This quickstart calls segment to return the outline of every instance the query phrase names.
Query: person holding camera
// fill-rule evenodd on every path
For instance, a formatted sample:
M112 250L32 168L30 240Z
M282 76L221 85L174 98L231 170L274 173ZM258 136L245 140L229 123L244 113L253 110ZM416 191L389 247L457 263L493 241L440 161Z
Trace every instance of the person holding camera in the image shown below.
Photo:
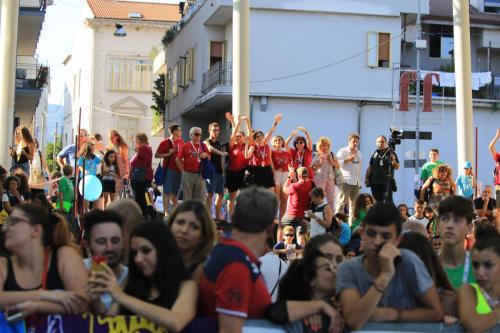
M376 143L377 147L376 151L372 154L365 177L365 184L367 187L371 187L372 194L376 201L382 201L393 202L392 193L396 191L396 183L394 177L394 170L399 169L400 164L397 156L393 149L388 146L386 137L382 135L377 137Z

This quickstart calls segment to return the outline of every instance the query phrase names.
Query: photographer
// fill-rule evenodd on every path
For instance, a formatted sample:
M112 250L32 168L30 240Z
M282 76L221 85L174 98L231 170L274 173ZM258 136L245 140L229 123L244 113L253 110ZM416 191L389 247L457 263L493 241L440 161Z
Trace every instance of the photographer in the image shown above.
M372 194L376 201L382 201L393 202L392 194L396 189L396 185L394 177L394 170L399 169L399 160L393 149L388 146L386 137L382 135L377 137L376 143L377 145L377 150L371 155L369 166L366 172L365 179L365 184L367 187L371 187Z

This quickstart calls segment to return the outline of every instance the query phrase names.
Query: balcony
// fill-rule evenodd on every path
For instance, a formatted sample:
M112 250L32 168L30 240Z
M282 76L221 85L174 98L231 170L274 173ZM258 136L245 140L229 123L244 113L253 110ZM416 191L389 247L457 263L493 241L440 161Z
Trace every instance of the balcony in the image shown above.
M45 16L46 7L53 2L50 0L20 0L20 6L18 27L18 55L29 56L33 56L36 50L40 34L43 24Z
M49 69L47 66L43 66L36 64L26 64L18 63L16 70L16 82L15 105L15 110L16 116L25 119L31 119L39 102L42 91L42 89L47 82L49 77Z
M202 94L205 94L211 90L215 87L220 86L232 85L232 63L224 63L218 62L211 67L207 72L203 74L202 89Z

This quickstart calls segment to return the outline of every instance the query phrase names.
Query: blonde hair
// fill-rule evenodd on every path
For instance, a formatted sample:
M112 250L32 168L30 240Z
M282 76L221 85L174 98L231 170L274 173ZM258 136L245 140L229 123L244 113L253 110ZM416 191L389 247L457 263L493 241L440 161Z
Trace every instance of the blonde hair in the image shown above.
M331 146L331 140L327 137L322 136L322 137L319 138L316 144L316 151L320 153L322 153L322 151L320 151L322 143L323 144L327 144L328 146L328 150L330 150ZM327 153L328 151L327 152L323 152L323 153Z
M292 231L295 235L295 228L293 226L289 225L288 225L284 227L282 231L283 235L284 234L288 231Z

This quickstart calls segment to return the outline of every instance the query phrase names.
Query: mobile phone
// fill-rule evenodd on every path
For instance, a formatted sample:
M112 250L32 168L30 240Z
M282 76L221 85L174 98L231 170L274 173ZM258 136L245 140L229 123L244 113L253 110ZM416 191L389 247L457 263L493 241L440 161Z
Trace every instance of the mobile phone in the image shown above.
M94 271L100 271L104 270L104 264L107 264L107 259L105 256L99 255L93 255L92 258L91 270Z
M24 315L22 311L17 309L12 309L7 312L5 318L6 316L6 321L10 324L16 323L20 321L24 318Z

